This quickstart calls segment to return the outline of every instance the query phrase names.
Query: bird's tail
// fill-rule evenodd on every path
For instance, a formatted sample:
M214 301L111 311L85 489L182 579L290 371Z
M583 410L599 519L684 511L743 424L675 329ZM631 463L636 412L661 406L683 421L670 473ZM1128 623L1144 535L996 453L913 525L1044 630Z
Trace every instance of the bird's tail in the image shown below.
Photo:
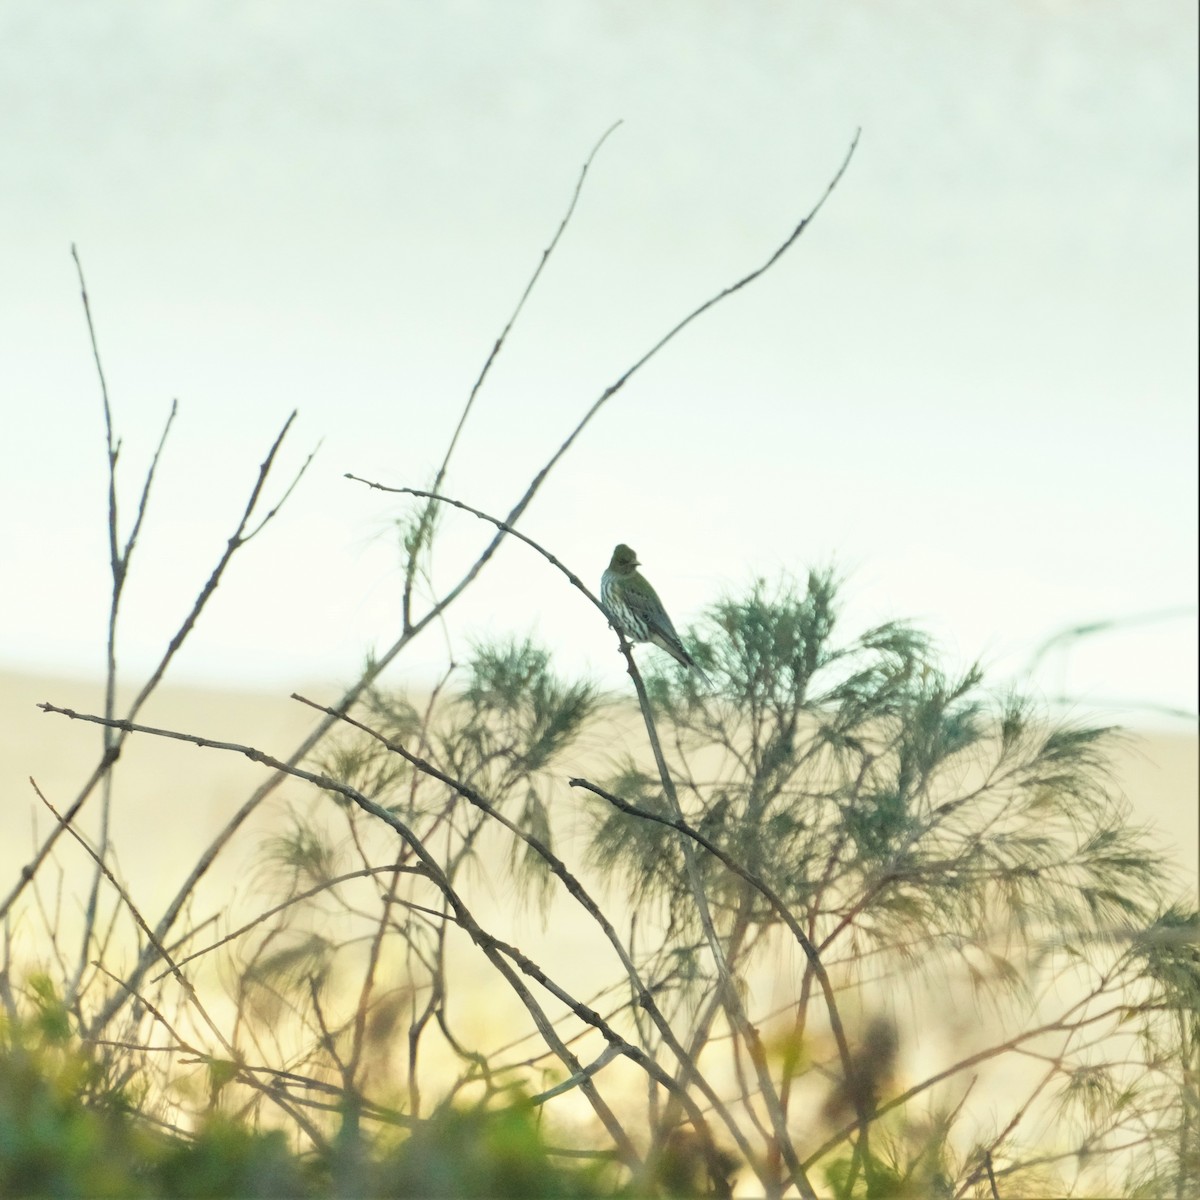
M711 680L688 653L679 641L668 638L658 633L653 633L650 640L673 657L680 664L695 672L704 685L711 690L714 686Z

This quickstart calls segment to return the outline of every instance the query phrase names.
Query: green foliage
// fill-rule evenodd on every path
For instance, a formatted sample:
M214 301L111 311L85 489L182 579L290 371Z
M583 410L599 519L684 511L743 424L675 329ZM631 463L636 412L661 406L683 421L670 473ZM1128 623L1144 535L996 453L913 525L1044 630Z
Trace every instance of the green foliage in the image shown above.
M951 1121L942 1117L919 1126L873 1127L869 1150L862 1154L853 1153L837 1156L824 1169L825 1178L836 1200L948 1200L956 1194L956 1174L946 1141Z
M468 668L468 681L456 703L454 728L441 739L448 762L461 757L461 765L469 769L500 760L515 779L526 779L544 769L572 743L596 708L596 689L587 683L564 684L553 675L548 652L527 640L477 646Z
M385 797L412 779L412 768L403 758L393 753L377 738L354 733L325 742L314 764L321 773L352 786L369 797ZM364 698L365 715L371 726L382 738L407 745L420 738L423 728L422 716L404 696L371 688ZM333 802L345 810L350 804L344 797L334 794Z
M1128 824L1123 804L1107 789L1111 730L1046 725L1020 697L991 698L977 666L954 678L938 669L927 638L899 623L838 641L835 580L827 573L811 573L804 591L755 583L748 596L715 604L692 635L698 658L716 679L718 697L704 696L676 672L654 673L648 685L663 737L676 745L674 762L693 822L819 927L825 913L853 905L856 934L883 950L913 941L966 945L991 929L1005 928L1085 942L1096 929L1150 918L1159 902L1162 862ZM686 913L690 883L675 845L658 827L611 810L600 817L593 860L620 875L635 897L663 899L671 913ZM722 899L730 923L773 920L747 888L707 858L706 891ZM660 782L630 760L606 786L647 811L663 812Z
M1145 973L1161 989L1160 1002L1183 1015L1200 1031L1200 912L1186 909L1177 904L1168 908L1146 929L1133 948L1134 957L1144 964Z
M30 975L27 981L29 996L34 1008L34 1029L44 1042L51 1045L63 1044L69 1039L71 1031L69 1014L50 977L41 972Z
M543 805L544 774L562 758L597 711L597 690L589 683L566 683L555 677L548 652L527 638L477 645L465 666L465 683L448 697L439 692L429 710L420 714L403 695L374 690L368 695L363 716L371 728L480 791L497 807L516 797L530 812L530 805ZM378 739L360 735L333 740L318 760L319 769L396 811L410 815L437 811L441 797L407 785L412 781L412 768ZM548 829L543 811L537 818Z
M287 990L298 980L322 980L327 974L334 947L328 939L314 932L278 948L268 951L247 968L245 979L256 986Z
M285 1134L281 1130L257 1131L220 1114L210 1114L192 1140L173 1139L160 1151L155 1164L154 1178L157 1194L182 1200L205 1200L212 1197L281 1198L319 1195L311 1182L311 1172L289 1148Z
M469 785L548 846L553 836L547 800L552 786L547 778L598 710L597 690L587 682L564 683L552 672L549 653L526 638L476 646L467 668L467 683L447 705L443 714L446 724L437 737L437 763L449 774ZM510 861L522 890L534 900L547 900L549 881L543 859L523 843L510 841Z
M535 1109L519 1099L499 1109L443 1107L411 1135L393 1155L379 1164L373 1194L434 1198L503 1197L515 1200L548 1200L609 1196L614 1193L601 1163L568 1168L551 1156L541 1134Z
M1105 1054L1091 1036L1063 1053L1053 1072L1064 1126L1092 1156L1118 1143L1152 1146L1134 1183L1145 1194L1200 1173L1200 1112L1194 1083L1200 1055L1200 962L1190 915L1163 908L1166 868L1111 787L1109 759L1120 739L1115 730L1053 722L1021 696L989 694L978 666L952 677L939 667L927 638L902 624L888 624L856 637L839 636L834 582L828 573L813 573L804 591L755 583L748 596L715 604L688 640L716 685L707 695L676 671L653 671L646 686L686 819L782 897L844 986L884 979L892 993L914 975L924 987L966 981L1004 1019L1036 1012L1034 987L1062 972L1095 986L1096 1009L1068 1010L1085 1027L1107 1015ZM645 820L599 805L591 859L631 897L641 917L658 905L664 941L642 950L649 977L698 998L714 976L678 970L701 938L692 891L698 873L733 972L743 978L779 916L755 890L703 853L686 865L680 838ZM871 1126L870 1144L826 1160L821 1168L835 1194L848 1197L950 1195L984 1159L963 1166L947 1149L951 1118L923 1129L900 1111ZM661 779L630 756L604 786L642 811L670 817ZM1055 1169L1050 1165L1005 1175L1007 1191L1042 1187ZM846 1084L835 1067L831 1100ZM862 995L887 1010L875 987ZM1158 1115L1178 1112L1178 1128ZM1006 1167L1022 1152L1010 1144Z
M1166 1123L1169 1134L1129 1177L1128 1194L1139 1196L1175 1195L1188 1200L1200 1199L1200 912L1174 904L1134 938L1128 956L1130 971L1148 989L1147 1003L1129 1011L1127 1020L1138 1025L1145 1058L1155 1069L1157 1087L1147 1088L1141 1102L1158 1104L1170 1118Z
M262 860L267 869L290 879L293 886L310 886L328 882L337 872L338 866L335 851L321 831L293 814L290 818L289 827L282 833L266 840L262 849Z
M65 1048L60 1037L47 1038L38 1021L27 1029L0 1023L0 1196L40 1195L114 1197L154 1195L132 1168L145 1146L145 1138L110 1105L88 1104L96 1078L96 1066L82 1055Z
M224 1113L210 1113L190 1136L166 1133L112 1096L102 1100L90 1093L96 1066L76 1048L47 1044L34 1026L20 1031L0 1024L0 1196L31 1197L207 1200L213 1197L320 1197L343 1194L344 1173L336 1156L345 1149L334 1144L328 1154L301 1155L291 1148L283 1130L258 1130ZM520 1098L495 1109L444 1107L392 1148L369 1144L359 1147L358 1194L404 1197L599 1197L613 1194L602 1162L566 1167L551 1155L541 1135L534 1110Z
M305 1185L306 1167L290 1152L282 1132L260 1133L214 1114L189 1138L168 1135L142 1118L120 1093L97 1091L98 1065L75 1046L45 1039L35 1023L26 1028L0 1026L0 1194L7 1197L154 1198L303 1196L313 1194Z

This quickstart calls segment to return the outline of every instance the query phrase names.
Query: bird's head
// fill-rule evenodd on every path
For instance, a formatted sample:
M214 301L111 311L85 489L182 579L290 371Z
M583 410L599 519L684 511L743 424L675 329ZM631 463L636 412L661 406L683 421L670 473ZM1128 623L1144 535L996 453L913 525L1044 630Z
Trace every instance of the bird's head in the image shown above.
M621 573L630 573L639 565L635 552L628 546L624 544L618 544L615 548L608 569Z

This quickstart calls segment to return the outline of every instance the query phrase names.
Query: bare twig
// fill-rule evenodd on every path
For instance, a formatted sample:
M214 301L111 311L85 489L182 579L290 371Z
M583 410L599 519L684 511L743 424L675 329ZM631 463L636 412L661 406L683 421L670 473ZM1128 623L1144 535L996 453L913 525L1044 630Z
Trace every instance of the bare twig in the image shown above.
M706 1100L720 1116L748 1162L754 1163L754 1155L732 1116L717 1094L700 1073L693 1057L688 1055L656 1003L619 936L602 910L577 878L543 841L527 832L508 818L477 791L359 721L345 714L338 714L344 723L367 734L404 759L422 773L446 785L535 851L568 892L584 909L601 930L619 958L639 1007L646 1012L680 1064L685 1084L694 1079ZM293 694L293 699L324 712L333 711L297 694ZM576 1082L591 1078L591 1073L584 1072Z
M115 890L144 934L152 941L158 941L126 890L99 856L98 852L74 829L45 796L33 778L29 782L37 796L59 823L89 855L97 865L103 876ZM235 1058L235 1051L222 1032L209 1015L190 982L179 970L177 965L172 961L165 947L158 943L156 948L161 956L171 966L171 973L208 1027L231 1058Z
M181 967L198 958L206 955L239 938L286 909L307 900L349 880L377 875L403 873L422 874L420 868L398 867L392 864L387 866L369 867L346 872L303 891L268 909L218 940L207 945L176 961L176 966ZM173 972L169 969L152 977L150 982L157 982Z
M405 494L457 508L491 524L504 534L512 536L527 545L563 574L568 581L587 598L598 611L607 616L602 604L575 573L553 554L531 538L515 528L509 521L494 516L455 498L416 488L378 484L351 473L346 473L345 478L362 483L375 490L396 494Z
M507 323L496 340L471 390L430 490L437 494L445 480L452 456L476 398L492 366L537 282L572 218L590 167L602 146L622 122L617 121L604 132L584 162L567 209L549 245L543 250L541 258ZM411 606L417 559L433 519L434 506L432 502L423 507L406 569L402 606L403 629L411 627Z
M414 634L436 614L445 610L477 576L498 548L510 527L514 526L538 492L547 477L602 408L644 366L693 321L723 300L750 284L773 266L799 238L818 213L844 174L857 147L861 130L855 133L843 162L816 204L765 262L695 308L678 322L602 392L577 423L566 439L536 474L503 522L503 526L462 578L434 606L427 615L410 628ZM351 477L376 490L397 490L355 476ZM406 621L405 634L411 631Z
M1074 1018L1074 1024L1069 1021L1073 1014L1081 1012L1090 1001L1103 992L1103 986L1093 988L1087 996L1071 1004L1056 1018L968 1056L928 1077L900 1094L879 1105L871 1116L876 1120L944 1081L981 1063L1009 1052L1026 1042L1054 1033L1067 1033L1084 1026L1127 1015L1128 1006L1118 1004L1102 1012ZM807 1156L804 1162L805 1167L810 1169L824 1156L845 1140L857 1127L857 1121L847 1125L826 1140Z
M221 581L233 555L277 513L279 505L275 506L255 529L247 533L247 526L260 498L266 480L285 436L296 416L293 411L280 431L259 469L259 474L239 523L219 560L158 664L137 695L127 711L125 720L132 721L161 681L171 661L196 624L203 610ZM106 749L87 782L63 814L64 823L73 821L99 782L103 780L120 754L125 738L119 734ZM49 854L64 826L59 824L46 838L30 862L23 867L18 881L0 904L0 920L4 917ZM157 933L159 940L163 939L191 891L194 882L178 900L169 921L160 924ZM289 492L313 460L311 454L294 479ZM111 728L121 731L120 723L114 723ZM153 953L153 943L147 949Z
M108 534L111 580L111 595L106 634L105 716L115 717L116 669L116 629L121 599L132 555L148 506L150 489L169 432L177 412L177 401L173 401L158 444L145 478L133 526L122 549L120 545L116 477L120 445L115 439L112 411L81 261L76 246L72 244L71 253L76 266L82 302L101 391L105 429L108 495ZM93 936L101 875L98 869L94 872L86 909L79 959L66 992L69 1004L77 993L79 982L88 960L88 949ZM112 774L107 770L103 776L99 847L101 862L107 857L112 803ZM106 759L114 748L115 736L110 728L103 731L103 752Z

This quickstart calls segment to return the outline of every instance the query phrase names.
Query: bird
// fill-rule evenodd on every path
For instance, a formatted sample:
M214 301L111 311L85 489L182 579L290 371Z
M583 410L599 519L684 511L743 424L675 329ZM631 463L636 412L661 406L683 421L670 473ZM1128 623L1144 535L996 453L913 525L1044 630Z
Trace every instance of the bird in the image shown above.
M706 685L712 687L711 682L684 647L656 591L637 569L640 565L635 552L622 542L615 547L607 569L603 572L600 588L600 600L613 626L630 642L648 642L665 651L681 664L694 671Z

